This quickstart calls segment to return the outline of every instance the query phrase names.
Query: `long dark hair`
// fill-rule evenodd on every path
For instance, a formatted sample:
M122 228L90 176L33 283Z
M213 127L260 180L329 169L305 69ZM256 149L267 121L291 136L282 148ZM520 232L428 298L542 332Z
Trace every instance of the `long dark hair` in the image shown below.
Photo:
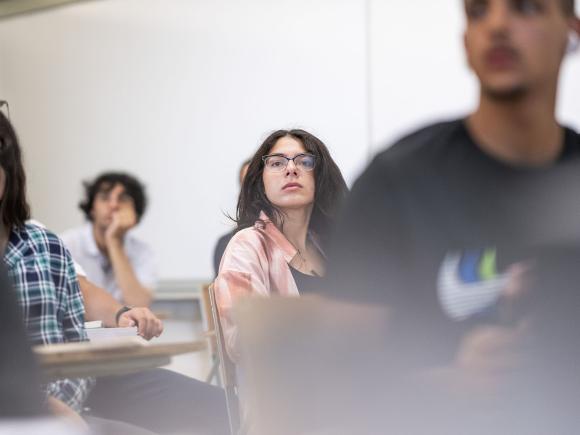
M282 226L284 221L284 213L271 203L266 196L262 175L264 167L262 157L268 154L280 138L287 137L294 138L302 144L307 152L316 156L317 164L314 170L315 184L315 192L314 205L310 222L309 229L325 242L331 230L339 208L348 191L347 186L338 167L332 158L325 144L313 135L301 129L294 129L290 130L277 130L268 136L251 159L247 173L242 185L238 201L236 218L237 226L237 231L253 226L259 218L260 211L264 211L277 225Z
M2 222L8 232L15 228L22 227L30 217L30 209L26 199L26 178L23 166L21 153L16 134L10 122L4 114L0 112L0 165L5 173L5 185L4 190L0 204L0 213L2 217Z
M561 0L561 3L564 10L564 13L568 16L573 17L575 14L575 0Z

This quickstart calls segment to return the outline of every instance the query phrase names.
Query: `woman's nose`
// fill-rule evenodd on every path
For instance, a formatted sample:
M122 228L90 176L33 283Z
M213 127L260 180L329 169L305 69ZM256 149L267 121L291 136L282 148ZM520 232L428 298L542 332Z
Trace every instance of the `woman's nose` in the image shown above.
M296 174L298 173L298 169L293 160L289 160L286 169L286 175L293 174L291 173Z

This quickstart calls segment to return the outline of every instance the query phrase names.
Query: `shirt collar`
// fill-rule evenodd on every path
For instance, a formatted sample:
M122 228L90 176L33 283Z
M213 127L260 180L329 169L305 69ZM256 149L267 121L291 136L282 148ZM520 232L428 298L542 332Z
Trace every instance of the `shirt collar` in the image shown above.
M296 255L299 252L277 227L267 215L264 211L261 211L258 220L255 225L255 228L260 229L265 232L265 233L276 246L283 252L286 262L289 264ZM315 236L309 230L308 235L309 240L311 240L324 258L325 256Z
M93 226L91 223L87 223L84 227L83 234L83 243L85 247L87 253L92 256L101 256L102 254L97 245L93 233Z
M266 214L264 211L260 211L259 220L256 222L255 227L262 230L279 249L283 252L286 262L290 263L298 251L286 238L283 234Z
M12 268L15 265L24 257L30 255L33 251L28 240L28 236L26 232L16 228L11 231L4 255L3 259L8 269Z

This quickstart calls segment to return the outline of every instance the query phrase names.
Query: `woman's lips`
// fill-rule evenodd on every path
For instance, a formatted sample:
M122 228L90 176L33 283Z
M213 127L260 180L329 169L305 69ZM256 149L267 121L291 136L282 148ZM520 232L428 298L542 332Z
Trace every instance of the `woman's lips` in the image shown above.
M297 183L289 183L285 185L284 185L282 189L283 190L295 190L303 187L301 184Z

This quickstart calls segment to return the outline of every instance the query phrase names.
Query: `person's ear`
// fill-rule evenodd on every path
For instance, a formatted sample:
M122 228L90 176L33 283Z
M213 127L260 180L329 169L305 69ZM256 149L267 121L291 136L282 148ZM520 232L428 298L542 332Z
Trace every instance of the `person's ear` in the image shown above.
M463 36L464 54L465 52L466 61L469 68L469 69L473 70L472 64L471 63L471 59L470 55L469 46L467 35L467 31L464 31Z
M571 19L570 28L569 32L568 37L567 53L573 53L577 51L580 47L580 17L575 17Z

